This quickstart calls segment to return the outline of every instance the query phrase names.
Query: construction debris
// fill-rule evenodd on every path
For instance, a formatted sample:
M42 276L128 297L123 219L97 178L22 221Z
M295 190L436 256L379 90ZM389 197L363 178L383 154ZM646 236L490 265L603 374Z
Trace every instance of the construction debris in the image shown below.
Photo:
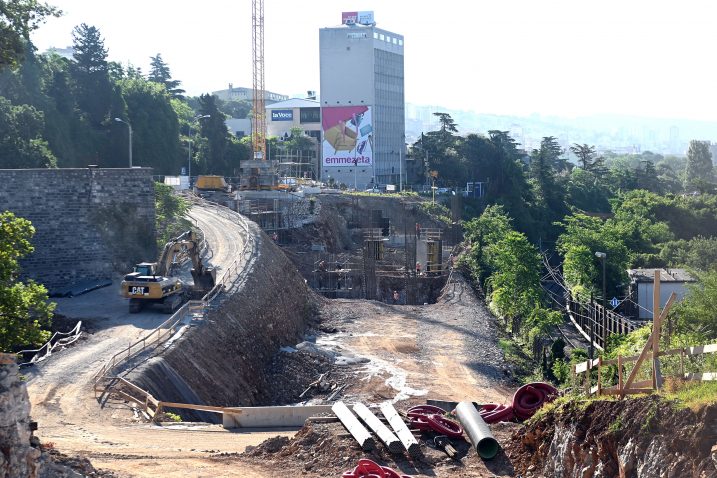
M353 414L343 402L339 401L331 407L332 410L341 421L344 426L349 431L359 444L364 451L368 451L373 450L375 446L375 442L372 436Z
M434 438L434 444L437 448L442 450L451 458L456 459L457 453L456 449L452 445L449 438L444 435L439 435Z

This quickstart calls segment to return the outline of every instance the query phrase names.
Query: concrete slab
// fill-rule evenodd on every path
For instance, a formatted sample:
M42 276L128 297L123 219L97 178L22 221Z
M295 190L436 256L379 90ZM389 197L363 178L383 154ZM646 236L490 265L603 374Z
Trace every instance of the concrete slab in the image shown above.
M309 406L285 406L263 407L228 407L224 409L223 416L223 426L228 429L237 428L301 427L309 417L331 412L331 405L311 405Z

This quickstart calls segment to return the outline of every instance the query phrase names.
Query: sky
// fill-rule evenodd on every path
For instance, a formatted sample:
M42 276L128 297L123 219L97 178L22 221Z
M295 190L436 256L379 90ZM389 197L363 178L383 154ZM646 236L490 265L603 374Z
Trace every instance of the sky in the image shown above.
M405 36L405 96L406 102L493 114L525 116L535 114L571 117L604 114L717 121L717 65L712 57L717 40L717 1L597 0L377 0L265 0L265 75L267 90L292 96L305 94L306 90L319 90L319 28L341 24L341 11L374 10L377 26ZM126 0L117 3L100 0L45 0L63 10L64 17L49 19L31 38L40 51L71 45L71 28L83 22L100 28L111 60L149 70L149 57L161 53L174 76L191 95L239 86L251 87L251 0L173 0Z

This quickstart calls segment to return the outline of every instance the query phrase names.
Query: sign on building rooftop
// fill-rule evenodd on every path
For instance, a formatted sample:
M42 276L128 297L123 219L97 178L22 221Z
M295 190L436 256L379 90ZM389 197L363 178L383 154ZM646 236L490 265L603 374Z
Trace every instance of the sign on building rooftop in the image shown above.
M371 25L375 23L373 11L356 11L354 12L342 12L342 24L351 25L355 24L366 25Z

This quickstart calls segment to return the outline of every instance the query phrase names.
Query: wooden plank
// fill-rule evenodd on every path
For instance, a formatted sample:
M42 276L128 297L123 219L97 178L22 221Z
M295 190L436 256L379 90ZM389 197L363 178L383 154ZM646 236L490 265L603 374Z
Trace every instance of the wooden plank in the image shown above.
M683 377L687 380L691 380L712 381L717 380L717 373L713 372L706 372L704 373L685 373Z
M686 347L686 355L696 355L708 353L713 353L717 352L717 344L706 345L693 347Z
M397 437L362 403L357 403L353 406L353 410L361 419L378 437L381 440L391 453L400 453L403 451L403 447Z
M595 367L598 363L598 359L593 359L592 362L589 360L582 362L579 363L575 365L575 371L577 374L586 372L586 371Z
M646 394L650 394L654 392L653 388L635 389L625 389L620 391L613 387L603 389L603 395L625 395Z
M123 378L119 377L118 380L121 384L128 386L131 389L143 395L151 395L146 391L138 386L127 380Z
M420 452L420 447L417 441L401 417L390 402L385 402L380 405L381 412L388 421L394 431L397 435L403 446L411 456L417 456Z
M187 409L201 411L219 413L224 413L226 407L209 406L205 405L193 404L188 404L169 402L162 401L158 403L158 407L160 403L162 407L166 408Z
M654 341L653 336L657 334L659 337L659 330L653 326L653 330L651 335L644 347L638 359L625 384L625 388L630 388L637 374L642 363L651 352L652 346ZM662 314L666 315L675 299L676 295L673 293L670 297Z
M375 443L371 435L342 401L338 401L332 406L332 410L346 428L352 435L364 451L370 451L374 449Z
M622 391L624 383L623 382L623 366L622 357L618 354L617 363L618 383L617 388L620 394L621 399L622 397Z

